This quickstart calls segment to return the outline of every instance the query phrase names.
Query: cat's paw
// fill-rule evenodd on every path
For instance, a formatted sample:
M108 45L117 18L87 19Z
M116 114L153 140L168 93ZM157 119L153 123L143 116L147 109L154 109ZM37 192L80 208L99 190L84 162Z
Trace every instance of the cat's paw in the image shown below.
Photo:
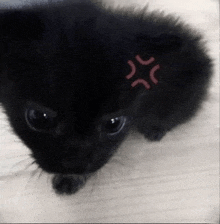
M73 194L75 193L85 185L86 181L87 178L82 176L68 175L67 175L58 174L54 176L52 180L53 187L56 193L59 194L69 194L67 195Z
M163 128L154 126L154 127L149 128L151 129L146 130L144 134L146 138L152 141L159 141L165 136L166 132L167 131Z

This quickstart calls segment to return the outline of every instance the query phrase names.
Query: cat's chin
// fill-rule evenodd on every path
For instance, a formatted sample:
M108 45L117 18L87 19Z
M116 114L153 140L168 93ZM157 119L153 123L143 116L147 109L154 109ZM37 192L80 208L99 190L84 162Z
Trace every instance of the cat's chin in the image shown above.
M53 174L67 175L82 176L86 176L90 175L100 169L108 162L111 157L111 153L109 155L104 157L104 156L99 158L94 161L89 161L85 159L82 160L78 159L78 161L69 159L49 160L44 157L45 158L40 158L34 157L36 164L43 170L48 173Z
M84 166L81 166L77 167L77 166L72 167L61 164L55 166L53 163L53 165L47 164L42 164L37 162L37 163L41 169L50 174L60 175L67 176L72 176L76 177L89 176L91 175L105 165L106 162L102 162L104 161L94 164L88 164Z
M82 188L83 188L85 184L88 179L92 174L85 174L81 175L73 174L55 174L52 180L53 189L54 189L57 194L65 194L67 195L74 194Z
M44 159L36 160L35 158L36 163L38 164L41 169L48 173L52 174L69 175L82 176L87 175L96 171L100 166L92 166L88 163L82 164L79 166L78 166L73 162L65 163L58 161L53 161L45 160L45 157Z

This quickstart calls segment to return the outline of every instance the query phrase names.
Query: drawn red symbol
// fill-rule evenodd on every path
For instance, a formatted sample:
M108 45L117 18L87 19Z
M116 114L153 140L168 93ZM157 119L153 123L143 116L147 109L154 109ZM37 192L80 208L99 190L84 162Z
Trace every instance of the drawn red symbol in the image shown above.
M157 63L150 71L150 79L156 86L158 83L158 81L155 76L155 72L160 69L160 65L158 64ZM139 56L141 55L139 55L135 56L136 59L140 64L145 66L149 65L155 61L155 59L156 58L152 57L148 60L144 60ZM149 83L146 80L142 79L138 79L132 83L131 86L134 87L140 84L144 85L147 90L149 90L151 87ZM136 74L136 70L137 70L135 65L133 61L129 60L128 63L131 68L131 72L126 76L126 79L130 79Z
M138 54L136 57L135 57L138 62L143 65L148 65L155 61L155 60L152 56L150 59L146 61L145 61L142 59L141 58Z
M132 83L131 86L134 87L139 84L143 84L148 91L151 87L150 85L146 80L142 79L138 79Z
M136 72L136 68L134 63L132 62L134 61L129 60L128 63L130 66L132 70L130 74L125 77L128 79L132 78L135 74Z

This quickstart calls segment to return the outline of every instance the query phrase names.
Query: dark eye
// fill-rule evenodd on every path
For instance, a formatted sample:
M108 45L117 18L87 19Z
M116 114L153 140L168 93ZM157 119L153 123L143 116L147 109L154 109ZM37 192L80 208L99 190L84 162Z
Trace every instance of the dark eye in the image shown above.
M126 118L124 116L120 116L120 117L113 118L107 121L106 122L104 127L106 132L109 134L118 134L123 128L126 122Z
M47 111L43 111L31 108L30 108L26 110L26 116L25 114L26 121L30 128L31 128L36 131L49 131L57 126L57 117L55 112L52 113Z

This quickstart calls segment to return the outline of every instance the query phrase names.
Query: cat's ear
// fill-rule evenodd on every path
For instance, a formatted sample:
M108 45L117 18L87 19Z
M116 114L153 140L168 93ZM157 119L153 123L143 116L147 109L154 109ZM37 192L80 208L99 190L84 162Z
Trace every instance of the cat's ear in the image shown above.
M140 46L143 50L146 47L147 50L151 52L156 52L154 53L160 54L172 52L178 50L180 50L183 45L183 40L180 36L173 34L169 34L163 33L157 36L151 37L143 35L139 35L137 38L137 44L138 42Z
M6 76L5 67L5 63L7 56L13 52L13 49L20 49L19 45L20 46L24 45L29 42L40 38L43 33L45 28L40 16L39 12L19 9L12 9L8 10L0 10L0 96L1 94L1 90L5 79L3 78Z
M44 25L40 18L39 14L37 12L21 10L17 9L18 10L9 10L2 13L0 13L0 40L5 40L3 41L10 40L25 41L38 39L42 34L44 30Z

